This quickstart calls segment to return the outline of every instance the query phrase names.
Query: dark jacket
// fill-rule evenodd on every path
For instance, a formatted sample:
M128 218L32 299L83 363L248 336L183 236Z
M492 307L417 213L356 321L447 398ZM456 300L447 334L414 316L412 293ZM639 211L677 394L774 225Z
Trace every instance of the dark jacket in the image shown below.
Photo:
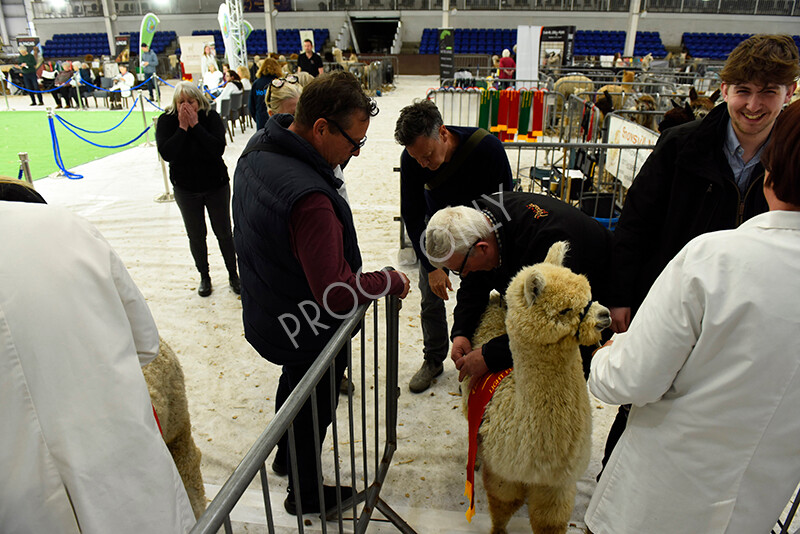
M225 138L226 130L222 120L215 110L211 109L207 112L200 110L198 114L198 125L185 131L179 127L178 113L164 113L157 119L156 140L159 152L164 160L169 163L170 179L174 186L194 192L202 192L214 190L229 182L227 168L222 157L226 144Z
M290 114L275 115L262 131L257 132L247 144L266 143L275 151L256 151L243 155L239 160L235 173L233 198L234 236L242 285L243 320L246 339L266 359L279 365L307 363L317 356L342 322L316 303L303 269L291 248L290 219L293 207L298 200L313 192L323 193L329 198L336 214L342 224L344 257L353 272L361 268L361 257L349 204L336 192L343 182L334 176L332 168L308 142L287 129L294 119ZM311 325L304 315L315 317L314 306L321 314L316 322L326 325L327 329Z
M429 272L435 269L426 258L420 245L420 238L424 232L427 219L437 211L448 206L467 205L482 195L490 195L501 190L508 191L512 189L512 174L506 153L502 143L493 134L486 135L456 169L450 169L469 138L478 128L447 126L448 131L459 139L459 144L448 163L443 163L435 172L421 167L404 149L401 155L401 214L413 247L424 268ZM426 183L433 181L444 171L453 173L445 182L432 189L426 189Z
M591 285L593 299L603 303L609 274L612 235L604 226L575 207L549 196L531 193L507 192L500 195L492 195L491 200L477 200L478 208L490 212L493 216L500 244L500 264L495 270L471 272L464 278L458 291L451 338L463 335L471 340L493 289L504 295L509 282L524 267L542 262L553 243L564 240L570 243L564 265L574 272L586 275ZM507 335L490 341L483 346L483 355L490 370L495 371L511 366Z
M614 233L613 262L613 281L607 306L629 307L636 311L660 272L691 239L707 232L736 228L745 220L769 210L763 192L763 167L759 163L754 169L744 195L740 192L723 151L729 117L726 104L721 104L712 110L705 119L668 129L661 137L628 191L623 210Z
M263 128L269 118L267 104L266 106L265 98L270 84L276 77L270 74L266 74L259 78L252 83L248 107L250 115L256 120L256 129L259 130Z

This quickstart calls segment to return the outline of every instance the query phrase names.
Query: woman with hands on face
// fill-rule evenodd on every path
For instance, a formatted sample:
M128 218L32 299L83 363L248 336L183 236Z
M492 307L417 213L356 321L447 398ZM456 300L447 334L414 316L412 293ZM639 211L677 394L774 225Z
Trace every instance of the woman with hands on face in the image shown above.
M228 272L230 287L236 294L240 294L240 285L236 264L236 258L231 228L230 205L230 182L226 166L222 158L226 144L226 129L223 121L200 90L190 82L181 82L176 87L172 103L160 117L157 123L156 138L158 149L163 159L169 163L171 181L173 185L175 200L180 210L189 239L190 249L201 278L198 290L199 296L206 297L212 293L206 238L207 232L204 214L207 210L213 231L216 236Z

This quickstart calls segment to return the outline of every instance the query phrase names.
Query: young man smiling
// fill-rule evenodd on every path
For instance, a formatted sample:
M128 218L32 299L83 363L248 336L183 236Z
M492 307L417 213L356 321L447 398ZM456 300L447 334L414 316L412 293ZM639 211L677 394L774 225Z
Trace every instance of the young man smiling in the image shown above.
M794 91L800 71L798 49L791 37L784 35L755 35L743 41L733 50L720 74L725 103L716 107L701 121L695 121L665 131L629 190L614 236L611 297L604 304L610 308L614 332L624 332L657 277L674 256L692 239L707 232L736 228L744 221L769 209L763 191L764 170L759 158L767 145L775 121ZM611 431L606 448L606 459L624 427L627 411L623 406Z

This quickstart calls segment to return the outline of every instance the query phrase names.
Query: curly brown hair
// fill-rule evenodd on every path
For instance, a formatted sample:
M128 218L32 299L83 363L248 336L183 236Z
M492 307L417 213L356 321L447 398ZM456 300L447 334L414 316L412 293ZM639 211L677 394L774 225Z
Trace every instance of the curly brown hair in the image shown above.
M265 75L271 75L279 79L282 75L281 67L277 60L270 57L263 60L260 66L256 75L256 78L260 78Z
M783 85L788 85L794 82L800 75L800 57L797 46L789 35L767 35L763 34L753 36L743 41L731 52L720 74L722 81L728 84L735 84L754 83L763 86L773 83Z

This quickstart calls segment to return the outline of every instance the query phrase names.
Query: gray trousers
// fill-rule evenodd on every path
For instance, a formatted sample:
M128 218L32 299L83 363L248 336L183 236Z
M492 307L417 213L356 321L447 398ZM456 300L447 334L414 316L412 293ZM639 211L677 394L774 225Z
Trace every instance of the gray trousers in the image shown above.
M418 286L421 293L421 321L423 333L424 353L424 359L441 364L446 359L449 347L449 340L445 304L443 300L432 292L428 279L428 273L420 261L419 270L419 282Z

